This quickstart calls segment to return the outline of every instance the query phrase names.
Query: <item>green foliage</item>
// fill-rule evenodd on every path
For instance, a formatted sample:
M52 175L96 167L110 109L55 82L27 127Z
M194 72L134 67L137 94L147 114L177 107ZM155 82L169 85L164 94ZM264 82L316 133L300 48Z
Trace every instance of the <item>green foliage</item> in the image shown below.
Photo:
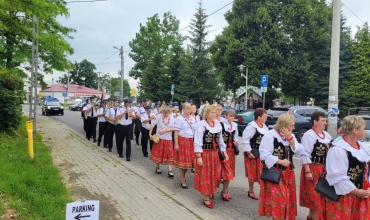
M20 75L20 71L15 69L9 70L0 70L0 103L3 103L0 109L0 131L10 131L17 128L20 124L22 112L21 104L23 103L23 99L25 95L23 89L23 80Z
M73 68L69 73L69 82L72 84L84 85L84 86L97 89L98 85L98 74L94 71L96 70L96 66L92 63L85 59L79 63L75 62ZM65 73L63 76L59 78L58 82L65 84L67 84L68 77Z
M370 31L368 23L365 23L362 28L358 27L358 31L355 35L355 40L353 48L353 53L354 57L351 63L354 69L354 76L346 82L348 86L345 90L348 95L348 101L353 103L357 106L362 106L369 103L370 95Z
M0 133L0 162L1 166L0 173L1 178L0 185L0 190L5 200L9 201L10 208L15 209L18 215L18 219L38 220L39 219L48 220L65 219L65 208L67 203L71 202L70 194L64 185L58 169L54 166L52 158L50 155L50 149L42 143L42 138L38 133L34 141L34 159L30 159L27 152L27 134L25 125L27 118L23 116L21 120L21 125L18 129L19 137L14 134L8 135L4 133Z
M43 70L50 73L54 69L62 71L70 67L70 63L67 59L67 56L73 53L73 50L67 42L65 38L72 38L69 34L75 31L60 25L57 21L58 16L68 17L69 13L64 0L10 0L5 1L0 1L0 68L14 68L22 65L29 69L31 64L31 48L33 36L32 30L33 24L33 16L37 16L38 20L38 25L39 59Z
M114 96L114 92L120 92L121 90L120 86L121 84L121 78L119 77L115 77L117 78L111 78L112 93L112 97ZM130 90L131 92L131 88L129 84L128 80L125 79L124 82L124 98L127 97L131 97Z

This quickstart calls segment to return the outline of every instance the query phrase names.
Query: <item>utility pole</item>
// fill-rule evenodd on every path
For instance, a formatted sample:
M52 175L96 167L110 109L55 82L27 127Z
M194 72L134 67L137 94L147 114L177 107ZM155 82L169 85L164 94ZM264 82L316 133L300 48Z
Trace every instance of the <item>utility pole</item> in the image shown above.
M102 72L98 72L98 91L100 91L100 73Z
M54 78L52 76L52 86L53 90L52 88L52 94L54 100Z
M31 77L30 100L29 120L33 119L33 131L36 132L36 122L37 102L37 85L38 65L38 21L36 16L34 14L33 19L33 26L32 33L33 37L32 42L32 46Z
M67 101L68 103L69 95L68 96L69 89L69 71L67 71L67 82L66 93Z
M338 96L339 68L340 46L341 12L341 0L333 0L333 7L332 30L331 54L330 67L329 89L328 106L329 111L334 108L338 109ZM328 120L329 121L328 132L334 140L337 136L337 116L329 113Z
M121 88L120 99L121 99L120 101L122 102L124 97L124 93L123 95L124 91L124 54L123 47L122 45L120 49L121 63Z

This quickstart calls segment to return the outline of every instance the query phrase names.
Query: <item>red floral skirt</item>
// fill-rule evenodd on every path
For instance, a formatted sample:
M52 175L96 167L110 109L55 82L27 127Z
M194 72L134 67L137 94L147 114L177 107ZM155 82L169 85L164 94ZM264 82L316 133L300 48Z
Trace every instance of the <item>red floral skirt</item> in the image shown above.
M312 174L313 180L307 180L305 176L305 171L303 167L302 168L300 178L300 191L299 202L300 206L310 208L308 209L316 210L318 209L320 201L320 196L321 194L315 190L316 185L318 181L319 177L322 172L324 168L324 165L320 164L316 164L310 163L312 164L308 164L311 172Z
M295 174L293 170L289 171L282 171L282 172L279 184L276 184L265 181L260 180L260 198L259 203L258 214L261 216L271 217L272 219L287 220L295 219L297 215L297 208L296 189Z
M341 196L338 202L333 201L323 196L322 202L318 211L319 219L324 220L324 219L339 220L345 219L358 220L365 220L370 219L370 198L362 199L350 193L343 196Z
M218 150L203 150L202 157L203 165L201 166L196 163L195 162L194 185L194 189L205 195L212 195L216 193L216 189L219 185L221 177L221 164L220 159L218 154Z
M245 171L247 179L248 177L248 182L260 182L260 178L262 170L262 166L261 162L260 157L252 159L246 156L244 158Z
M234 148L227 148L226 151L229 157L229 160L227 160L221 161L221 178L224 180L233 180L235 176L235 151L232 149Z
M173 161L174 166L183 169L192 169L193 167L195 157L194 148L194 143L193 138L188 138L180 137L179 135L178 139L179 147L179 151L174 151L174 163Z
M163 164L172 164L173 162L173 147L172 140L167 140L159 139L161 140L157 143L154 143L152 149L151 153L150 158L154 163Z

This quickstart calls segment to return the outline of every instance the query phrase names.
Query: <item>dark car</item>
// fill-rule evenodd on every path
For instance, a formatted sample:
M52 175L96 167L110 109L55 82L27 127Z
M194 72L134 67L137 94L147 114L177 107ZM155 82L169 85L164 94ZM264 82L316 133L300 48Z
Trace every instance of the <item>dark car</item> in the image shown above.
M327 116L328 112L326 110L320 107L316 106L284 106L280 107L274 107L270 108L267 112L267 119L266 124L270 130L271 130L276 123L276 122L279 116L285 113L288 113L293 115L296 119L295 128L293 131L299 142L301 141L301 138L306 131L312 128L311 120L311 116L313 112L319 111L324 112ZM341 122L339 119L337 127L339 128L341 126Z
M59 114L64 115L64 109L62 105L57 101L45 101L42 107L42 115Z
M73 111L79 111L81 106L82 106L86 103L84 102L79 103L74 105L72 105L68 108Z
M254 120L254 110L247 110L249 111L244 111L240 113L237 114L234 120L237 124L238 130L239 135L242 135L242 133L248 124Z

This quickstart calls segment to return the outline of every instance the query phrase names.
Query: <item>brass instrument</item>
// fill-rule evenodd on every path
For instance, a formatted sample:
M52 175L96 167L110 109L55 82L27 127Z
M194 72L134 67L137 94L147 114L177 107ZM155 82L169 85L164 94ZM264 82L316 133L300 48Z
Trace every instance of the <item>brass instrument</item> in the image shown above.
M86 110L84 113L84 119L86 120L88 116Z
M132 119L134 118L133 111L134 113L134 109L132 108L130 108L126 111L128 111L129 118Z
M114 121L114 125L117 125L118 123L118 118L115 118Z
M152 106L152 101L150 99L147 104L147 106Z
M159 109L159 112L161 112L161 111L166 105L167 104L163 101Z

